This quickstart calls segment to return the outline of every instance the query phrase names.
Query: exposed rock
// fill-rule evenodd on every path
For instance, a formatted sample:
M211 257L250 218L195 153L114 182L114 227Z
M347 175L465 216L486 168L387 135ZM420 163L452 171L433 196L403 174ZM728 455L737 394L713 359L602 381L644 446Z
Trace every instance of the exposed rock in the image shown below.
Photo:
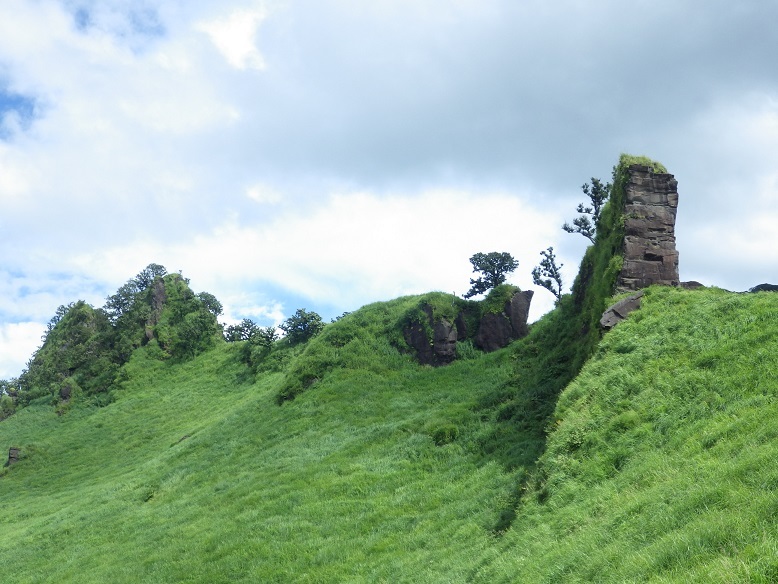
M510 320L504 313L486 313L481 320L477 335L474 340L476 346L485 351L490 352L506 346L510 343L513 331Z
M432 346L433 360L434 364L446 364L452 362L456 357L456 345L458 338L458 332L456 327L444 319L435 322L433 329L433 342Z
M153 281L152 288L152 295L151 299L152 311L146 324L145 331L146 336L149 341L154 337L154 327L158 323L167 300L167 294L163 278L158 277Z
M21 449L14 447L9 448L8 458L6 466L10 466L18 462L21 456Z
M432 329L432 341L428 336L428 328L422 323L412 323L403 330L405 341L416 350L418 360L421 364L434 365L444 365L454 360L456 356L456 342L460 338L458 332L459 327L450 323L444 319L434 322L432 307L425 304L420 308L426 317L427 323ZM464 319L462 319L461 327L464 327Z
M623 254L623 266L616 286L622 290L637 290L656 284L679 286L678 263L678 253L676 249L674 232L678 201L677 182L672 174L655 174L649 166L633 165L629 167L630 178L625 191L625 236Z
M641 304L641 300L645 293L641 290L635 294L628 297L620 301L607 309L603 314L600 320L600 325L606 329L610 329L617 325L621 321L625 320L630 313L640 308Z
M514 338L519 339L528 335L529 331L528 325L529 311L534 292L530 290L515 293L506 307L506 311L510 320Z
M61 401L66 403L70 400L72 393L72 388L70 384L66 383L60 388L59 395Z
M467 321L465 317L465 312L460 312L457 316L455 320L455 324L457 332L458 339L464 339L468 338L468 330Z
M705 288L705 287L702 283L695 281L688 281L686 282L682 282L680 283L680 287L687 290L693 290L701 288Z
M456 316L453 323L444 318L435 319L432 311L432 307L426 304L420 307L426 322L412 322L403 329L403 335L406 343L415 349L418 362L424 365L446 365L456 359L457 342L472 339L477 347L486 351L494 351L508 345L511 341L522 338L528 334L527 320L533 292L529 290L525 292L517 292L506 302L502 312L495 314L490 313L483 316L480 321L475 336L468 328L468 315L471 319L476 315L466 314L468 309L461 310Z
M753 293L767 291L774 292L778 292L778 285L764 283L753 287L748 290L748 292Z
M522 338L528 334L528 318L530 305L534 292L530 291L516 292L506 304L502 313L487 313L482 317L479 328L474 340L476 346L485 351L490 352L506 346L512 341Z
M403 331L405 342L416 351L417 360L422 364L428 365L433 363L433 355L432 346L428 339L426 331L421 323L414 323L405 327Z
M468 329L468 319L473 323L478 316L470 313L468 308L460 310L452 322L444 318L435 319L432 307L426 304L421 306L424 322L413 322L405 326L403 333L406 343L413 348L420 363L437 366L449 364L456 359L457 342L472 339L477 347L485 351L493 351L506 346L514 340L522 338L528 334L528 317L533 291L516 292L505 304L502 313L487 313L481 318L476 333Z

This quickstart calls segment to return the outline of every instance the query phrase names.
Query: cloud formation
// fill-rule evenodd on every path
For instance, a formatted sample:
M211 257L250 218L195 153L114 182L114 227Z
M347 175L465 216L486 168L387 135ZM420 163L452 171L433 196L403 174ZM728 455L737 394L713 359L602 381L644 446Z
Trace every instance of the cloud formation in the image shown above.
M663 162L679 181L678 243L682 277L738 290L778 278L774 236L778 190L778 37L772 33L778 5L752 0L740 2L638 1L627 7L615 0L573 1L458 0L442 10L433 0L375 0L370 2L282 0L188 0L5 0L0 6L0 265L0 377L17 374L39 340L39 333L58 305L82 298L97 305L151 261L185 272L195 288L211 291L230 309L229 318L257 317L269 324L302 305L332 316L374 300L431 289L464 292L471 274L467 258L477 251L511 251L521 262L514 282L528 288L539 251L553 244L571 282L585 245L558 229L580 200L579 185L595 176L606 179L620 152L646 154ZM546 292L538 290L536 311L551 305Z

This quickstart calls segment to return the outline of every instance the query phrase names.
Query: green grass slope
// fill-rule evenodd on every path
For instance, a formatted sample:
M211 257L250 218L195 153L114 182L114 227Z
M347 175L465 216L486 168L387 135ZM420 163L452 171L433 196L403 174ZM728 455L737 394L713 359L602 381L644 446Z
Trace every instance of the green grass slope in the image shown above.
M481 582L778 582L778 571L778 355L778 294L739 295L713 289L690 292L664 288L651 288L641 309L605 337L593 358L560 397L546 451L541 460L536 484L524 494L514 523L472 579Z
M386 342L386 325L399 319L418 299L405 299L365 308L335 324L292 360L280 372L262 371L255 382L238 360L239 346L222 345L188 363L174 365L151 358L141 348L126 367L125 384L108 407L88 409L75 407L59 418L50 405L31 405L0 424L0 447L19 445L27 456L0 476L0 570L4 582L441 582L462 579L474 565L473 549L490 546L491 530L511 486L509 473L477 453L483 422L474 409L477 400L507 379L512 369L508 351L477 356L440 369L419 366ZM335 334L361 322L368 323L358 338L340 344L337 364L324 373L320 381L293 401L277 405L277 393L290 375L307 368L300 360L319 358Z
M512 393L522 378L542 382L544 377L526 364L533 352L550 344L564 306L538 323L529 337L489 356L470 351L447 368L421 367L395 348L396 325L420 300L412 297L368 306L330 325L304 348L250 373L239 361L240 346L222 344L188 362L175 364L151 358L140 348L125 367L124 382L113 402L102 408L75 405L59 417L52 406L34 403L0 423L0 450L19 445L25 458L0 474L0 573L4 582L774 582L778 577L777 468L778 295L649 289L642 308L606 336L576 379L562 392L552 416L538 415L526 386L518 398ZM306 390L279 406L277 396L300 378ZM540 444L536 424L547 419L548 440Z

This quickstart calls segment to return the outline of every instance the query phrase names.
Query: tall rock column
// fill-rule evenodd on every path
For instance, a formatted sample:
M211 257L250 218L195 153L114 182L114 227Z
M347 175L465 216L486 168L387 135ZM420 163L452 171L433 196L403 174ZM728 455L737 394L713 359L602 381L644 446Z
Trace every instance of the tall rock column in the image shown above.
M656 284L675 286L679 285L678 258L675 239L675 223L678 203L677 182L672 174L655 174L649 166L633 165L629 167L629 180L625 192L625 235L623 255L623 266L617 282L617 288L621 290L637 290Z

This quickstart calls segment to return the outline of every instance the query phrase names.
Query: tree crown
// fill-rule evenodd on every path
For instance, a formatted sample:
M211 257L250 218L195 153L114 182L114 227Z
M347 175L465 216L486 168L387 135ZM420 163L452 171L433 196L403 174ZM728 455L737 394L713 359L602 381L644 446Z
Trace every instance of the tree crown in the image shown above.
M470 279L471 288L463 297L469 298L486 292L505 282L507 274L511 273L518 267L519 263L512 255L506 252L492 252L486 253L480 252L473 255L470 259L474 272L483 274L482 276L475 279Z

